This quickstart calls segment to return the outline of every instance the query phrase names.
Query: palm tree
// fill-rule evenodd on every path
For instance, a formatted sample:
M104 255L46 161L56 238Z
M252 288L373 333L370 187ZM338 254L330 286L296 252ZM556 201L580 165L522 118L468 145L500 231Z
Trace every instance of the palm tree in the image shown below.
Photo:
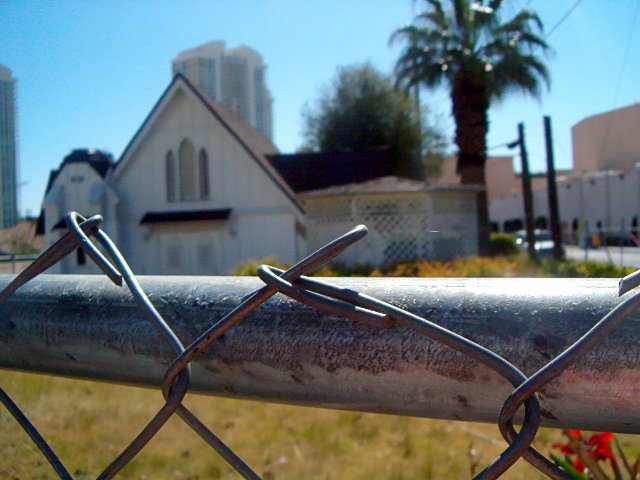
M452 112L456 125L455 141L458 148L457 170L463 184L479 184L485 187L486 136L488 129L488 110L492 101L499 101L509 94L519 92L539 96L542 84L550 85L547 67L536 53L551 50L542 37L543 26L538 16L530 10L522 10L503 24L500 18L500 8L505 0L479 0L473 3L469 0L449 0L446 12L440 0L426 0L430 8L416 16L411 24L397 29L392 35L390 41L403 40L405 45L395 68L397 83L407 87L422 85L433 88L444 84L449 88L452 104ZM484 190L478 195L478 214L479 252L486 255L489 232L487 196Z

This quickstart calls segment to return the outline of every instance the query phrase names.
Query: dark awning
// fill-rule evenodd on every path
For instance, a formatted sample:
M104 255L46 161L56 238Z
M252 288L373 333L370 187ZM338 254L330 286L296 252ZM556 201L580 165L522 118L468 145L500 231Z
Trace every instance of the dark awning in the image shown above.
M177 211L155 212L147 212L140 221L140 224L169 223L201 221L222 220L227 220L231 212L231 208L227 208L225 209L203 210Z

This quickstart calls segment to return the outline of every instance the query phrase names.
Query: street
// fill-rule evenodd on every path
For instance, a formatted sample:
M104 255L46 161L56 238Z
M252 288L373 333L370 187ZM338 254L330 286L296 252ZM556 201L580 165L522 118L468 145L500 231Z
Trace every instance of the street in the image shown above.
M627 267L640 268L640 248L636 247L602 247L595 249L584 250L577 246L569 245L564 247L568 259L579 260L585 260L611 263L618 266L622 265Z

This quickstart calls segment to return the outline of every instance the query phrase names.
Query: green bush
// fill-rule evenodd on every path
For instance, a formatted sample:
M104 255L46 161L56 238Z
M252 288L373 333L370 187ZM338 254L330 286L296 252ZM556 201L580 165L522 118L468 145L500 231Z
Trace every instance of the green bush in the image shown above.
M513 235L506 233L491 233L488 252L490 257L501 256L508 256L516 254L519 251L515 241L515 237Z

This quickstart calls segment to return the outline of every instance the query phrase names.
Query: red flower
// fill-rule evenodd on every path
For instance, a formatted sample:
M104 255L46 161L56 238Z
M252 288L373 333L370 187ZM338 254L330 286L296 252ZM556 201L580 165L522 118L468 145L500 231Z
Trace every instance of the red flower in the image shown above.
M613 462L616 459L610 449L609 442L613 438L613 434L608 432L602 432L604 433L595 434L591 436L588 443L590 456L597 460L604 460L608 459Z
M563 453L566 455L571 455L575 453L573 449L568 445L562 444L554 444L553 443L552 448L558 449Z
M613 438L613 434L609 432L601 432L603 433L593 434L591 437L588 443L590 445L607 445L608 447L609 441Z
M577 458L576 458L573 463L573 465L577 472L581 474L584 473L584 466L582 462Z
M552 447L559 450L567 456L574 457L573 466L580 475L584 472L585 467L580 458L584 458L584 453L596 461L604 461L609 460L614 470L618 470L616 459L610 448L610 442L613 438L613 434L609 432L598 433L591 435L588 441L582 435L581 430L563 430L563 434L569 437L566 444L553 444Z
M565 432L568 436L573 438L577 440L582 440L582 434L580 430L565 430Z

